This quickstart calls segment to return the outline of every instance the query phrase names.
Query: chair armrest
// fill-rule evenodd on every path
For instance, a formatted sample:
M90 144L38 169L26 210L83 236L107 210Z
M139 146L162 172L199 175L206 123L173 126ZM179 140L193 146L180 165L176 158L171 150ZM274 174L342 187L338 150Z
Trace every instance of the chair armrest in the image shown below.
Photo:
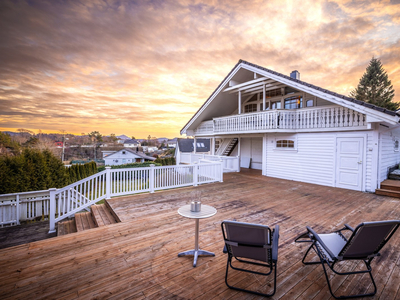
M279 234L279 225L276 225L274 230L273 233L272 250L272 261L277 262L278 258L278 252Z
M351 231L354 232L354 228L353 228L349 225L348 224L344 224L344 225L346 229Z
M311 240L309 236L309 232L307 231L305 232L304 232L295 238L294 242L298 243L309 242L313 242L313 240Z
M324 243L319 236L313 229L308 226L306 227L309 233L310 233L310 238L315 241L313 242L318 242L331 257L332 258L336 258L336 257ZM317 249L319 248L317 247L316 247Z

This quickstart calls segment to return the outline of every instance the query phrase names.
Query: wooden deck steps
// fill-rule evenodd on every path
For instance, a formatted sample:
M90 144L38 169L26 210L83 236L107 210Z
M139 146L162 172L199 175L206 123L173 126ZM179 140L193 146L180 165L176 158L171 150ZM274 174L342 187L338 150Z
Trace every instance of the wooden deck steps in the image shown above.
M87 212L79 213L75 214L75 218L67 221L60 222L58 225L57 235L59 236L91 229L103 226L117 223L122 222L117 215L106 201L104 204L96 204L91 206L91 212Z
M76 224L74 219L70 219L72 220L69 220L61 222L58 223L57 236L60 236L68 234L77 232Z
M381 183L381 188L379 189L377 189L375 193L378 195L388 196L398 198L400 198L400 180L396 180L388 179Z

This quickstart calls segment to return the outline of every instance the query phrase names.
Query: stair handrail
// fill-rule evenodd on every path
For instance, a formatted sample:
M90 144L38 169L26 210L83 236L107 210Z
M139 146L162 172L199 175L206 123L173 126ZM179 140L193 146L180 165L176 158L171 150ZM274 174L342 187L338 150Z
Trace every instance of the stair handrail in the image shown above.
M98 202L99 201L107 198L106 187L106 175L110 168L109 166L105 171L100 172L85 178L60 189L49 189L50 193L50 209L49 218L50 224L49 233L55 232L55 224L60 221L75 214L76 213ZM93 199L85 196L85 202L80 203L70 196L72 191L76 192L75 188L79 189L79 194L83 190L91 195ZM85 186L85 184L89 184L91 181L91 190L89 185Z

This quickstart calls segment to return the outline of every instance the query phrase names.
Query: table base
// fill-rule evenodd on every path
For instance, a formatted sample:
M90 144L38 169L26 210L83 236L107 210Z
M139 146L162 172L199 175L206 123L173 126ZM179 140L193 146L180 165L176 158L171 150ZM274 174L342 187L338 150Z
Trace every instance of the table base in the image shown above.
M192 249L194 250L191 250L179 253L178 256L178 257L185 256L194 256L193 268L194 267L196 267L197 261L198 256L201 255L215 256L216 255L212 252L207 251L203 250L198 250Z

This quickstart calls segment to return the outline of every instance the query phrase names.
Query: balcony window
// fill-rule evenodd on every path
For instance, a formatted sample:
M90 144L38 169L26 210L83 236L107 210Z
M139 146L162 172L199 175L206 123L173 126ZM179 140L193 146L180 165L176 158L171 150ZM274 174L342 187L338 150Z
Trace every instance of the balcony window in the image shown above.
M279 89L276 89L265 91L265 96L266 98L270 98L280 96L282 95L281 88L277 88ZM260 94L260 99L263 99L263 93Z
M285 109L297 109L302 107L302 96L291 96L293 97L286 98L285 101Z
M271 102L271 109L280 109L281 107L281 102L279 101L275 101L277 102Z
M256 112L257 110L257 104L247 104L246 106L245 104L244 111L245 113Z
M306 107L313 107L314 105L314 100L310 99L311 100L307 100L306 103Z

